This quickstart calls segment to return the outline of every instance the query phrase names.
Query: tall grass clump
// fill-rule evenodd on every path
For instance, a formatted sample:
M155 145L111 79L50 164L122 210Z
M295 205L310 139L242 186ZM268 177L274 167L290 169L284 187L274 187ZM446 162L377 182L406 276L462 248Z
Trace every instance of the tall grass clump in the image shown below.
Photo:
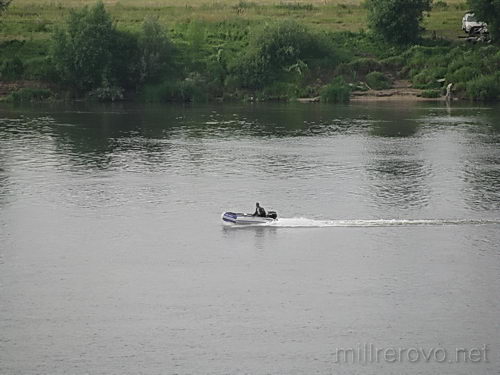
M323 88L320 92L321 101L329 103L348 103L350 99L351 89L349 85L340 77L338 77L329 84L323 87Z

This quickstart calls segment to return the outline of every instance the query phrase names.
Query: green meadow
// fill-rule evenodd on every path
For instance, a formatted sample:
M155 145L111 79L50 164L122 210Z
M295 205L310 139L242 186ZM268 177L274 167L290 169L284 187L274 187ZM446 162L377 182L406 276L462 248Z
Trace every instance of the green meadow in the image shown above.
M182 2L174 0L119 0L105 0L104 3L116 22L118 27L133 31L138 30L145 17L149 15L155 15L173 31L180 25L196 21L208 24L217 24L223 22L230 22L236 24L257 24L292 18L315 29L326 31L351 31L356 32L367 29L366 22L366 11L360 0L353 0L272 1L259 0L251 1L219 1L193 0ZM94 0L68 0L64 1L42 0L14 0L8 12L3 16L1 40L21 39L28 40L41 40L49 38L51 30L65 20L71 9L94 4ZM455 40L461 33L461 19L467 7L465 2L457 0L436 1L433 8L426 18L425 25L429 35L435 34L439 37Z

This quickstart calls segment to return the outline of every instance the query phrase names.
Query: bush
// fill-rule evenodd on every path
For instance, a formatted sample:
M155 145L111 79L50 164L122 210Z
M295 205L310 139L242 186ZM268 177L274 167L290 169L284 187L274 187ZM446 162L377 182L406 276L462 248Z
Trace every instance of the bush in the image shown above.
M54 35L54 42L52 55L55 66L60 75L62 81L68 84L78 92L87 92L102 86L104 82L108 82L112 85L130 85L135 78L133 73L138 64L136 60L138 56L136 39L131 35L126 33L118 32L113 25L111 18L106 11L102 2L98 2L95 6L71 12L66 28L57 30Z
M402 69L404 67L405 63L405 59L401 56L393 56L384 59L380 61L380 65L382 69L387 70L397 71Z
M432 9L440 9L444 10L448 9L449 6L447 2L440 0L439 0L432 4Z
M46 100L52 96L52 92L50 90L46 89L22 88L12 93L7 97L7 101L10 101L18 103L34 102Z
M497 99L500 94L500 78L499 73L495 75L489 75L481 76L472 80L468 81L466 84L466 94L470 99L484 101Z
M345 83L345 82L342 78L338 77L331 83L323 88L320 93L321 100L324 102L337 103L347 103L350 99L351 89L349 85Z
M14 80L22 78L24 71L24 66L22 62L18 57L15 57L4 61L0 66L0 79L4 81Z
M191 77L189 77L182 81L166 81L157 85L146 85L143 90L143 99L147 102L204 102L208 101L207 89L206 84L199 75L195 74Z
M412 83L415 88L426 89L433 89L438 88L442 85L437 80L444 78L446 74L446 68L435 67L434 69L430 68L421 70L419 73L412 75Z
M116 101L123 100L124 96L124 91L121 87L111 86L108 84L106 84L102 87L98 88L94 90L89 93L89 97L94 98L101 102L112 102Z
M426 98L438 98L441 96L441 92L438 90L425 90L421 92L421 97Z
M480 70L476 67L466 66L462 66L453 72L446 75L446 81L455 83L460 82L466 82L478 77L482 74Z
M376 35L380 35L386 41L397 44L408 44L416 41L423 30L421 23L423 19L423 12L431 10L431 0L366 0L366 5L368 9L368 20L370 28Z
M267 100L286 101L292 98L295 98L299 96L299 89L297 85L292 83L281 82L277 82L263 89L262 96L258 98L262 100Z
M365 77L364 76L368 73L381 70L381 66L380 63L376 60L372 58L359 58L349 63L350 68L359 76Z
M230 64L229 70L232 75L238 78L242 87L252 89L261 88L276 80L285 80L290 77L299 78L304 75L305 71L315 65L322 64L327 60L332 67L336 64L336 54L328 39L319 35L311 33L307 28L293 21L280 22L266 27L252 37L246 51Z
M25 61L25 67L23 77L27 79L34 80L38 80L50 82L57 82L58 78L58 74L54 66L52 59L48 55L43 57L36 57Z
M368 86L372 89L377 90L387 89L391 87L392 83L390 79L382 73L380 72L372 72L366 75L366 82Z

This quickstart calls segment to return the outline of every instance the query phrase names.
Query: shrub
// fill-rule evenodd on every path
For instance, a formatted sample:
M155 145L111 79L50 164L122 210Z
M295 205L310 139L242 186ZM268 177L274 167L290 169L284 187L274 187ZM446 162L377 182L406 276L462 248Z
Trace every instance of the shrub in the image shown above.
M438 98L441 96L441 92L438 90L423 90L421 93L421 97L426 98Z
M499 73L495 75L484 75L469 81L466 84L466 94L470 99L484 101L497 99L500 94L500 78Z
M390 88L392 85L391 80L381 72L372 72L366 75L366 82L369 87L375 90L379 90L386 89Z
M350 68L360 76L364 76L369 73L372 72L381 70L381 66L380 63L376 60L372 58L359 58L349 63Z
M432 9L444 9L442 10L448 9L449 6L447 2L440 0L439 0L432 4Z
M128 85L132 80L131 73L137 65L137 44L133 36L126 33L118 32L113 25L110 15L106 11L102 2L98 2L95 6L71 12L66 28L57 30L54 35L54 41L52 55L55 66L61 77L62 81L68 84L78 92L86 92L101 87L104 82L109 82L113 85Z
M15 57L10 59L5 60L0 66L0 79L5 81L14 80L22 78L24 71L24 66L22 62L18 57Z
M229 68L232 75L238 78L242 87L254 89L263 87L275 80L283 80L286 76L299 77L303 75L305 70L320 63L325 63L325 58L331 66L336 64L336 54L328 39L311 32L304 26L292 21L285 21L267 26L252 37L246 51L230 64Z
M438 88L442 85L437 80L444 78L446 73L446 68L435 67L434 69L430 68L421 70L420 72L416 73L411 77L412 81L414 87L422 89L429 89Z
M455 83L460 82L466 82L475 78L481 75L481 71L478 68L470 66L462 66L453 72L446 75L446 81Z
M112 102L116 101L123 100L124 96L124 91L121 87L111 86L108 84L106 84L102 87L98 88L94 90L89 93L89 97L94 98L101 102Z
M297 85L292 83L281 82L277 82L265 88L262 93L262 97L259 99L266 100L289 100L287 99L298 97L299 93L299 89Z
M147 102L205 102L208 100L206 84L198 74L195 74L182 81L164 81L163 83L155 85L146 85L143 90L143 99Z
M25 61L24 78L34 80L38 80L50 82L57 82L58 78L58 74L54 66L52 59L48 55L43 57L36 57Z
M52 96L52 92L50 90L46 89L26 88L22 88L12 93L7 97L7 101L10 101L18 103L33 102L42 101L46 100Z
M349 102L350 98L351 90L350 86L341 78L337 77L333 82L323 88L320 93L321 100L324 102L337 103L345 103Z

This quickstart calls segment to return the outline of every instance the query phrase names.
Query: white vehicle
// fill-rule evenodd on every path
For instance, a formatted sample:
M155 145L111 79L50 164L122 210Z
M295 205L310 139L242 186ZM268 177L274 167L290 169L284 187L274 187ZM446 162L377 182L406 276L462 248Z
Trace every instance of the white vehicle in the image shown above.
M483 22L478 21L474 13L470 12L465 14L462 20L462 29L465 33L470 34L483 33L487 33L487 24Z

